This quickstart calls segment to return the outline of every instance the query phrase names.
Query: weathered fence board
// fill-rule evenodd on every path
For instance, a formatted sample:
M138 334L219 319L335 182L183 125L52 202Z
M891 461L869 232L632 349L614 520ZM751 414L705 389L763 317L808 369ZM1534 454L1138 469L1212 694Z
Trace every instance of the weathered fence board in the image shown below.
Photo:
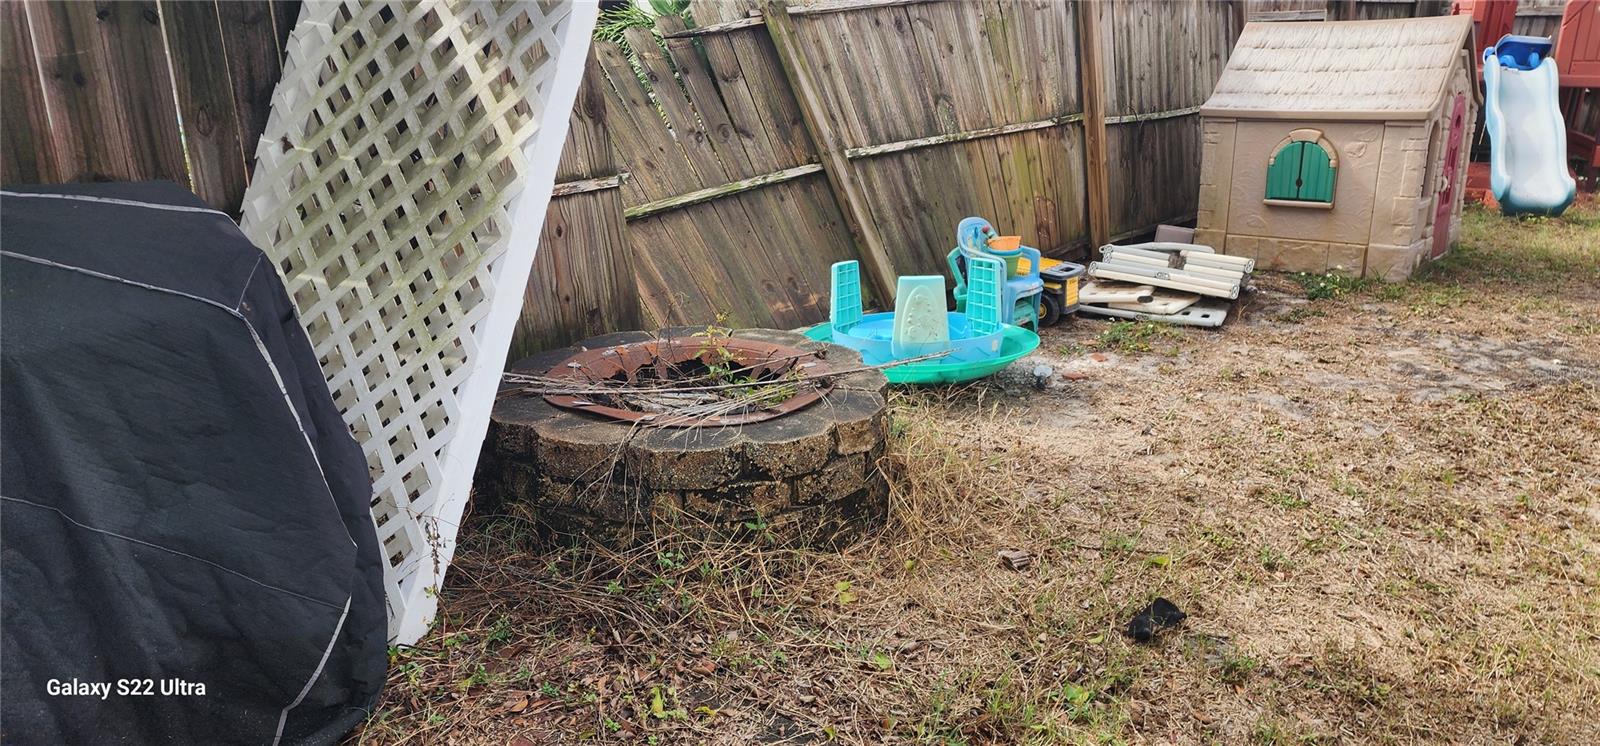
M226 56L228 74L234 98L235 114L247 177L253 170L256 141L265 128L270 109L271 95L281 74L285 43L298 13L299 2L268 2L264 0L238 0L217 3L222 48Z
M953 243L953 226L966 215L981 214L1046 250L1066 248L1082 231L1081 155L1076 56L1069 52L1076 9L1072 4L1028 1L1022 2L880 4L824 14L797 15L795 23L836 121L854 158L851 166L867 187L869 205L900 273L944 272L943 257Z
M1336 20L1373 20L1441 15L1449 12L1450 0L1247 0L1249 20L1277 21Z
M1199 159L1198 107L1209 96L1239 30L1227 8L1200 0L1135 0L1128 2L1096 4L1103 36L1112 41L1101 46L1110 126L1107 147L1110 170L1113 237L1139 232L1159 222L1191 220L1198 195ZM1164 54L1150 53L1164 47Z
M521 314L507 360L516 361L539 350L557 347L611 330L638 328L644 324L635 289L635 274L622 213L620 180L612 142L605 91L606 81L597 59L590 55L569 122L568 135L556 173L557 188L549 204ZM587 182L588 190L565 194L559 185Z
M699 204L680 211L654 216L666 234L635 251L639 264L659 266L668 284L645 296L646 309L658 317L663 293L679 293L693 287L707 304L698 315L706 317L722 311L738 318L765 317L766 304L752 283L737 282L751 267L740 270L736 248L745 245L751 237L748 222L735 213L737 206L724 202ZM623 162L629 165L648 199L659 199L720 184L715 174L696 172L690 159L704 146L687 137L677 139L657 110L651 87L636 76L622 50L614 44L596 43L595 53L601 60L614 95L609 110L612 116L623 115L616 120L617 147Z
M134 180L167 179L188 183L157 5L153 2L101 3L29 2L26 7L34 42L34 52L43 73L43 90L56 149L57 172L51 180Z
M1561 22L1565 11L1566 0L1523 0L1519 2L1512 30L1512 34L1550 37L1553 42L1558 42ZM1497 40L1488 40L1492 43Z
M786 7L774 0L765 7L766 28L781 67L800 108L807 130L815 147L831 192L847 221L848 233L853 238L857 254L865 266L872 296L882 305L893 294L898 272L885 247L881 231L870 210L867 194L846 155L848 146L819 85L817 75L799 47L801 42Z
M1445 0L1247 0L1249 21L1381 19L1439 15L1449 12L1450 3ZM1567 0L1519 0L1512 34L1557 37L1562 13Z
M723 317L740 322L796 326L815 320L826 308L828 264L857 256L837 203L828 190L799 108L764 28L752 26L695 41L667 36L683 29L672 20L662 20L662 44L640 29L626 35L639 63L636 70L618 46L597 42L594 52L605 72L610 130L620 161L632 176L622 195L639 298L649 322L661 324L704 322Z
M1246 13L1248 21L1322 21L1327 19L1329 0L1246 0Z
M648 80L654 100L660 105L691 169L697 173L703 189L713 189L739 178L749 168L725 165L737 159L738 150L731 149L719 154L712 139L701 124L704 111L716 112L722 109L721 100L701 91L707 97L691 102L663 48L656 44L650 33L641 29L631 29L628 37ZM789 290L771 279L783 273L774 255L784 249L784 236L762 230L756 203L766 195L752 192L716 202L712 207L724 231L715 238L710 250L742 258L750 264L750 275L768 280L761 288L769 306L777 304L793 306L796 300ZM681 66L695 66L699 61L691 55L676 61ZM730 269L730 276L737 279L740 275L735 267ZM699 78L707 77L703 71L696 71Z
M1088 240L1091 249L1109 241L1111 224L1108 132L1106 126L1105 44L1102 36L1100 14L1096 9L1080 7L1077 27L1078 35L1077 45L1081 58L1080 87L1084 100L1084 167L1087 197Z
M79 181L169 179L188 186L214 207L237 215L258 138L265 125L271 93L278 78L283 44L301 3L276 1L163 0L159 2L19 2L4 2L4 160L0 184Z
M0 2L0 80L0 96L6 101L0 108L0 126L5 134L0 157L0 181L6 184L44 182L61 180L58 156L59 139L50 126L37 58L33 53L32 31L26 5L21 2Z
M752 17L759 17L764 0L720 0L716 2L705 2L693 7L692 12L697 26L720 26L726 24L734 28L740 27L739 23ZM757 19L755 23L759 24L761 20Z
M171 65L192 190L211 205L233 205L242 200L246 183L246 150L253 154L255 142L242 143L233 83L230 75L217 4L206 0L163 1L160 14L171 53Z

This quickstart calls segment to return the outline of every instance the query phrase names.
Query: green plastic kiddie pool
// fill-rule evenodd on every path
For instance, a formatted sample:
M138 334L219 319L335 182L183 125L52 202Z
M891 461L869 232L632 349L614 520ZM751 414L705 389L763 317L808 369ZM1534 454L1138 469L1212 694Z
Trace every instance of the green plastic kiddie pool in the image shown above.
M1035 333L1024 328L1007 325L1004 330L999 353L992 357L975 361L946 361L934 359L884 368L883 372L892 384L933 385L966 382L991 375L1037 348L1041 340ZM831 342L833 335L832 324L825 322L805 330L804 335L816 341Z

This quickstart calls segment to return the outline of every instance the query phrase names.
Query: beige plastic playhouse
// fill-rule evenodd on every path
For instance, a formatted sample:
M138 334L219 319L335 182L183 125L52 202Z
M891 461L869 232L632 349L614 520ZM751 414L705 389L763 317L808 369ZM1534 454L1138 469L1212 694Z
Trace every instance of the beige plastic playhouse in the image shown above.
M1396 20L1308 23L1251 23L1246 26L1211 97L1201 108L1203 143L1196 241L1226 253L1254 258L1259 268L1311 272L1333 271L1388 280L1404 279L1423 262L1442 255L1454 239L1459 223L1467 160L1479 99L1473 75L1471 18L1464 16Z

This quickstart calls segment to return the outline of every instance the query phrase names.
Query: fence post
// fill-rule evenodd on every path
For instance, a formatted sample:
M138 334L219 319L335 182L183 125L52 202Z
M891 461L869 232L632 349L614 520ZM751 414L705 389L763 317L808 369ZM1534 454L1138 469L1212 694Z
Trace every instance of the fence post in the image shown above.
M780 63L799 104L803 120L816 146L823 169L835 199L839 202L849 230L857 238L859 253L865 264L880 304L892 303L897 273L867 206L865 195L849 164L845 144L837 131L818 90L811 72L799 48L799 41L788 9L782 0L768 0L763 13L764 24L774 45Z
M1076 7L1078 22L1082 102L1084 131L1086 186L1088 205L1087 218L1091 257L1095 249L1110 242L1111 226L1109 199L1110 195L1103 79L1097 8L1095 3L1079 3Z

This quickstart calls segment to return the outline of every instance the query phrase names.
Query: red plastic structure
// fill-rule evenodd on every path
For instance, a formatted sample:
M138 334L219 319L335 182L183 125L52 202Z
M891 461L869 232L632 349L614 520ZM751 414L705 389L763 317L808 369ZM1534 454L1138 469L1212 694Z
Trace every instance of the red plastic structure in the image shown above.
M1586 160L1592 175L1600 165L1600 0L1570 0L1565 8L1555 51L1555 55L1562 94L1562 107L1567 125L1569 158Z
M1600 0L1571 0L1566 6L1560 28L1555 54L1561 87L1600 88Z
M1473 21L1475 44L1474 56L1475 72L1482 81L1482 55L1485 49L1494 44L1502 37L1512 32L1518 6L1518 0L1453 0L1451 8L1451 15L1469 15Z

